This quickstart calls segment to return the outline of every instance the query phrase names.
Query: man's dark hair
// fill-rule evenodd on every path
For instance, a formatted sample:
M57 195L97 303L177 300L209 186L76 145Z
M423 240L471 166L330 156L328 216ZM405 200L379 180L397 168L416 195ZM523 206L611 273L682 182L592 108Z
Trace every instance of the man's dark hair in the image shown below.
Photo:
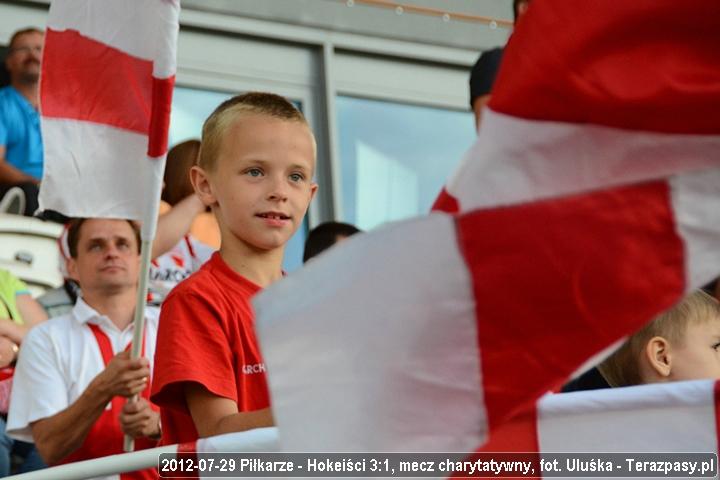
M71 258L76 259L78 252L78 244L82 225L90 218L75 218L69 222L67 238L69 254ZM138 253L140 253L141 239L139 226L134 222L130 220L125 220L130 224L135 236Z
M28 27L14 32L11 37L8 45L11 50L17 38L23 35L31 33L37 33L44 34L44 31L36 27Z
M308 236L305 243L303 258L303 263L334 245L339 240L338 237L348 237L360 232L361 230L350 224L332 221L323 223L319 225L309 232Z
M473 108L474 101L479 97L490 94L496 77L499 70L503 55L503 48L494 48L483 52L471 69L469 81L470 93L470 106Z

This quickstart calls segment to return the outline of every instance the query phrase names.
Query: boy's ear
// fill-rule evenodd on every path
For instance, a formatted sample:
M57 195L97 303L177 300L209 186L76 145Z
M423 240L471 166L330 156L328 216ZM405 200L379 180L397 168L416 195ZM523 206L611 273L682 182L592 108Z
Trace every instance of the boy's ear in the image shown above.
M660 336L657 336L650 339L647 344L643 353L645 356L652 370L662 379L667 379L670 375L672 368L672 357L668 340Z
M312 183L311 188L311 193L310 200L312 200L317 192L318 188L318 184L316 183Z
M195 165L190 169L190 179L195 192L201 200L205 206L211 206L216 205L217 201L212 189L207 172L199 166Z

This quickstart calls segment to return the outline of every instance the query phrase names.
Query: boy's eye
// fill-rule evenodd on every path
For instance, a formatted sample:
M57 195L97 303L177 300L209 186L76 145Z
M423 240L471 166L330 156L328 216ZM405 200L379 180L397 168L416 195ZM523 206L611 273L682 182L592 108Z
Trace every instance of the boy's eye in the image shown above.
M263 172L258 168L253 168L246 170L246 174L253 177L257 177L261 176Z
M720 350L720 342L718 342L716 343L711 347L715 350L718 351L719 348Z
M294 173L289 176L289 177L291 181L295 182L299 182L303 180L304 178L304 176L302 174L298 173Z

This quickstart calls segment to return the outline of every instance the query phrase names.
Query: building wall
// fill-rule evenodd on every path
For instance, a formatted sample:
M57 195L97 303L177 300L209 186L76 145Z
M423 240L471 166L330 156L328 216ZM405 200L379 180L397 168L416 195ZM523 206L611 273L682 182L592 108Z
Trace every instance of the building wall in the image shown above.
M456 20L451 17L449 22L443 21L441 17L431 17L410 13L398 15L392 10L364 5L356 3L350 8L345 0L183 0L183 7L197 10L217 12L296 25L318 28L336 32L344 32L412 42L475 50L488 48L505 44L509 31L503 28L490 29L486 24ZM502 19L512 19L512 0L404 0L397 2L448 11Z
M183 0L178 50L178 66L170 138L171 144L199 135L202 121L221 100L237 92L252 90L272 91L288 97L304 111L318 140L318 194L310 209L308 227L330 219L348 221L366 229L427 212L444 181L475 138L473 119L468 107L468 70L480 51L472 45L494 46L505 42L507 30L474 23L450 21L370 7L331 0ZM15 29L29 25L44 25L48 6L46 1L0 0L0 43L5 43ZM446 5L460 11L509 18L511 0L425 0L416 4ZM297 268L304 236L301 231L291 244L287 269ZM478 4L491 7L491 11L480 10Z

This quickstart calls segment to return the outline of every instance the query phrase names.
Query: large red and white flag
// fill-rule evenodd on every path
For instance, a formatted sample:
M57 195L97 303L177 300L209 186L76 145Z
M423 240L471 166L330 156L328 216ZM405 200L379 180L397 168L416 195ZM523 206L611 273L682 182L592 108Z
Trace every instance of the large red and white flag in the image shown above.
M53 0L49 13L42 66L40 97L45 165L39 199L41 208L56 210L69 216L149 219L155 222L166 154L171 101L176 69L176 49L178 29L179 0Z
M513 415L533 409L535 400L567 379L583 362L633 331L720 272L720 58L715 50L720 38L720 3L714 0L642 0L633 2L534 0L511 40L477 142L449 183L440 203L456 214L436 213L352 238L258 296L255 303L262 348L268 368L275 415L285 449L473 451Z

